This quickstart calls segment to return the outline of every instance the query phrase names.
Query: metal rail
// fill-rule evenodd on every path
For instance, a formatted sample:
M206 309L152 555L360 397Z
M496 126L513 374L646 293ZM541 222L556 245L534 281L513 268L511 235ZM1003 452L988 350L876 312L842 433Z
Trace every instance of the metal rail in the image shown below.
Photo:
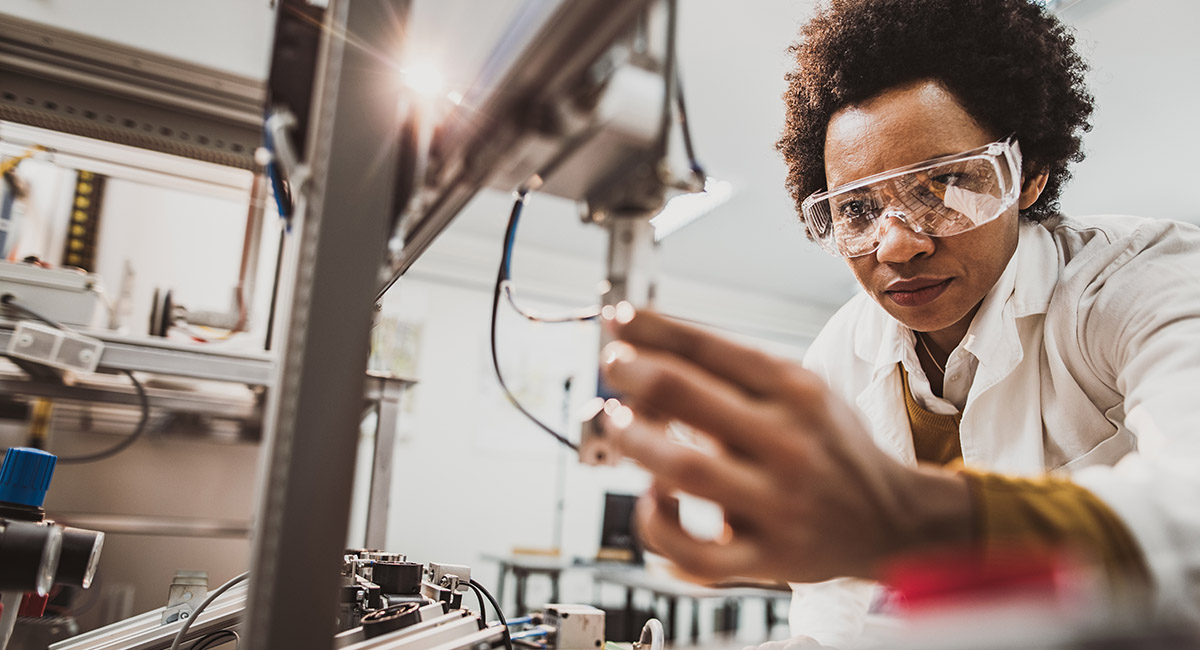
M394 52L401 42L407 3L382 0L333 0L326 13L325 37L320 51L308 141L309 181L296 187L298 198L296 251L283 276L290 279L290 299L283 320L279 378L270 397L252 556L247 647L332 649L340 581L341 552L345 544L374 293L388 235L395 170L399 88L379 52ZM352 34L353 45L340 35Z
M261 117L265 92L262 82L176 59L5 15L0 16L0 119L21 123L246 169L255 169L253 155L261 140Z

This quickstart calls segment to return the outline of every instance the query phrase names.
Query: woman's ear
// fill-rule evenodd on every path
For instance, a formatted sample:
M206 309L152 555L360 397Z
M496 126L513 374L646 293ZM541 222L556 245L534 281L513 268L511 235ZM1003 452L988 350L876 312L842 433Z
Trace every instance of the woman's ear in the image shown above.
M1019 210L1025 210L1034 204L1040 196L1048 181L1048 172L1043 172L1035 176L1027 179L1022 188L1018 201Z

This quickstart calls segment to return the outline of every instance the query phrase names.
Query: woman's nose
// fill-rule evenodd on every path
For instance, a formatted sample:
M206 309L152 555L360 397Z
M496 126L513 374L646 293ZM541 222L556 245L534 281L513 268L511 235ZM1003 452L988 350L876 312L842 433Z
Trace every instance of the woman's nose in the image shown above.
M922 254L932 254L935 247L932 237L920 232L918 227L910 225L906 214L898 211L889 211L880 219L879 230L879 247L876 252L877 260L882 263L905 263Z

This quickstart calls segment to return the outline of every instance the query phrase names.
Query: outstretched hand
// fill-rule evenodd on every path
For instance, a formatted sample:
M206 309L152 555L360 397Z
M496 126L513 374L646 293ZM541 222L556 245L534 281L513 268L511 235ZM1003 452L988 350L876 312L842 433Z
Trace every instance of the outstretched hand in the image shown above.
M650 312L632 316L627 308L608 322L618 339L605 348L602 361L605 377L635 416L613 434L620 452L644 466L654 477L653 489L638 503L637 525L647 547L673 560L685 572L705 581L738 576L809 582L844 576L875 578L879 563L894 553L929 543L961 541L969 535L970 508L965 479L941 470L905 467L886 455L874 443L856 412L836 396L819 377L797 365ZM725 511L726 533L714 541L695 538L682 527L671 493L681 491L712 501ZM666 434L666 423L678 421L697 431L706 444L682 444Z

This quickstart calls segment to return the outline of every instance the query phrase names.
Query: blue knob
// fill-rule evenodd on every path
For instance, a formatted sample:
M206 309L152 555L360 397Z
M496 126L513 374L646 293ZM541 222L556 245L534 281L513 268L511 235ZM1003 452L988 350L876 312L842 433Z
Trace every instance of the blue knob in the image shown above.
M52 476L57 456L37 449L14 447L8 449L0 469L0 502L23 505L38 508L42 507Z

